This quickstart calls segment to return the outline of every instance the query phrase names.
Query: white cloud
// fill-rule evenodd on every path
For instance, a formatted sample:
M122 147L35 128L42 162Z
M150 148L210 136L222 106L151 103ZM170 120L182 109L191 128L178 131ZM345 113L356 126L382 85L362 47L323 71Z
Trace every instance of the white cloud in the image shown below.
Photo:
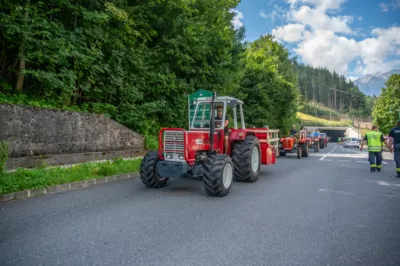
M389 8L387 4L386 6L386 4L382 2L382 3L379 4L379 5L383 12L388 12Z
M239 28L243 26L243 22L241 20L244 18L243 13L237 10L234 10L230 11L235 13L235 15L233 19L232 22L235 28Z
M358 47L356 41L335 35L333 31L315 30L316 31L306 33L304 41L298 44L298 47L294 49L297 54L301 55L303 60L313 66L321 66L326 67L331 70L335 70L339 73L346 73L348 70L348 63L356 58L358 54Z
M359 16L358 19L359 20L361 21L363 19L362 16Z
M341 36L338 34L348 34L360 36L359 29L352 29L350 26L353 21L353 17L349 16L330 16L326 14L326 10L331 9L339 9L344 0L285 0L292 5L288 13L288 24L275 28L272 32L276 40L288 42L297 43L297 47L293 49L302 59L306 63L311 65L324 67L342 74L348 74L353 73L351 77L390 70L400 65L400 58L394 56L400 53L400 27L382 28L376 28L371 31L371 37L360 41L357 41L352 38ZM353 72L349 70L349 64L355 60L357 60L356 66ZM313 4L312 8L303 4ZM398 1L400 7L400 0L394 0ZM358 20L363 19L358 16Z
M348 76L347 80L350 81L354 81L360 77L354 76Z
M396 54L397 49L400 44L400 27L392 27L387 29L378 28L372 30L371 34L376 37L365 39L359 42L360 50L360 54L365 65L365 67L363 70L363 74L377 72L383 72L388 71L392 69L399 64L399 60L394 60L390 61L386 60L392 55Z
M261 17L266 19L270 17L270 14L266 14L264 10L260 10L259 14L260 14Z
M336 32L341 33L352 33L352 31L348 25L354 20L351 16L334 17L330 17L322 11L317 9L313 9L307 6L302 6L298 9L292 9L289 13L289 20L305 24L310 26L316 30L324 30Z
M395 10L399 8L400 8L400 0L391 0L391 2L389 3L383 3L383 2L379 4L379 6L382 10L382 12L389 12L390 9Z
M272 35L274 35L276 39L281 40L288 42L296 42L301 40L304 38L305 30L305 26L301 24L287 24L287 25L280 27L277 28L272 31Z
M286 18L287 17L286 10L282 8L276 4L274 4L272 8L272 9L271 13L267 13L263 10L260 10L259 14L262 18L271 20L272 24L274 24L276 20L281 20Z
M301 3L307 4L311 4L313 6L317 9L322 11L331 10L335 10L340 8L340 6L347 0L286 0L291 6L292 8Z

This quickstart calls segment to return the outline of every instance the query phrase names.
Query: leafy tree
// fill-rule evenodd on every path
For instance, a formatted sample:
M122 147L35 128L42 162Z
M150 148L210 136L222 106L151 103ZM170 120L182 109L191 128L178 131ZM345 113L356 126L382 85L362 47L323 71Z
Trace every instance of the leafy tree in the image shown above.
M296 113L298 92L294 84L285 80L285 78L290 80L296 82L292 67L288 58L288 53L285 48L273 40L271 35L266 35L249 44L246 48L246 71L240 85L240 89L241 95L246 105L246 121L251 125L258 127L262 127L267 125L271 128L278 128L285 132L289 128Z
M373 122L377 124L380 128L382 132L386 133L394 126L396 122L399 118L400 104L400 74L394 74L390 76L390 77L386 83L385 82L386 87L382 89L382 93L380 95L377 99L372 113L373 118Z

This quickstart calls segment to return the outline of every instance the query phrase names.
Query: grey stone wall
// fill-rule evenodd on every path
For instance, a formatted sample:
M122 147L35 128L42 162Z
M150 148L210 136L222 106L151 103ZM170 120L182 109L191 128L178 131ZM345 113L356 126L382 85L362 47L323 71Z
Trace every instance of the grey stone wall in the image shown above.
M9 144L9 151L10 157L18 157L25 156L91 152L133 150L140 151L144 149L144 138L140 135L120 124L102 115L56 110L38 108L4 104L0 104L0 140L6 140Z

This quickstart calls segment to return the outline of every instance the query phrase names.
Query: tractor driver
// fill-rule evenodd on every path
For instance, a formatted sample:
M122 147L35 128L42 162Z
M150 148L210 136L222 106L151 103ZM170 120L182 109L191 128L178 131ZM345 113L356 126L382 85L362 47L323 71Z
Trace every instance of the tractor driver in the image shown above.
M297 126L293 125L291 130L290 131L290 136L297 136L297 132L296 127Z
M229 119L228 115L225 116L224 131L224 142L225 154L227 154L227 150L229 141L229 133L228 129ZM222 121L223 110L222 106L218 106L217 109L217 117L215 118L216 122L216 127L220 128Z

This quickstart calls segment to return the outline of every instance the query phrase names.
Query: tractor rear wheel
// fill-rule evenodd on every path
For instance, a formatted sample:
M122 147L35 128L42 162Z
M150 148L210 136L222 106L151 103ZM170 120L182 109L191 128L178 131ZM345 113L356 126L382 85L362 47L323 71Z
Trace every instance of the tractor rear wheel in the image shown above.
M309 153L309 143L307 140L302 146L302 156L304 157L308 157Z
M140 169L140 178L143 184L150 188L161 188L166 186L169 179L167 178L162 178L158 175L156 170L156 166L159 160L158 153L157 151L149 151L145 156L142 161Z
M303 145L299 144L297 146L297 158L300 159L301 159L302 155L302 146Z
M232 153L232 160L234 164L234 175L235 181L244 182L256 182L259 176L261 167L261 150L259 141L256 137L252 135L248 135L244 141L235 143Z
M233 182L233 177L234 169L232 161L230 157L226 155L218 154L213 154L208 157L205 162L203 166L203 180L204 188L207 194L211 196L221 197L226 196L229 192Z
M324 147L324 141L322 140L320 140L320 148L323 149L324 149L325 145Z

